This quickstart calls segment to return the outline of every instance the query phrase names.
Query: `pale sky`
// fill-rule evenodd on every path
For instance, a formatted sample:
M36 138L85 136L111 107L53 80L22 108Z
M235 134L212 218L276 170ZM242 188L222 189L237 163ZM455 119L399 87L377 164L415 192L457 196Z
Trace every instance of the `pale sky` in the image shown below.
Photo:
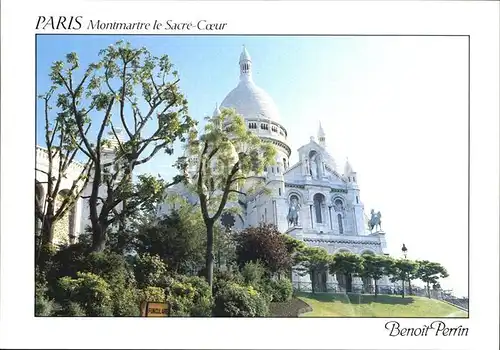
M444 289L453 289L457 296L468 295L467 145L468 97L468 43L466 37L257 37L253 36L161 37L103 35L99 36L38 36L37 77L38 93L46 89L48 69L52 61L64 58L65 53L77 51L83 64L96 60L98 50L122 38L139 46L145 46L157 55L167 53L180 73L182 88L188 99L192 117L202 121L238 82L238 60L242 44L246 45L253 61L254 82L272 96L280 111L282 123L287 129L293 152L291 163L297 162L296 150L316 134L320 120L327 135L328 149L336 160L341 173L347 156L356 172L366 213L372 208L382 213L382 222L391 256L400 257L403 242L408 248L408 258L441 262L448 270L450 277L441 282ZM176 158L160 155L151 163L141 168L141 172L159 173L166 177L172 176L171 162ZM38 126L37 134L40 141L41 130Z

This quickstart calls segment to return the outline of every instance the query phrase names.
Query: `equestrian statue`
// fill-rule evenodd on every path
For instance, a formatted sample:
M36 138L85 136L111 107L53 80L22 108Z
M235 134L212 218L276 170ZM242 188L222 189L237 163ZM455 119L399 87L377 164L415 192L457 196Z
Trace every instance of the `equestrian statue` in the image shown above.
M382 230L381 221L381 214L379 210L376 214L372 208L371 213L371 217L369 221L368 220L368 225L370 232L371 232L378 227L378 231L375 232L377 232Z

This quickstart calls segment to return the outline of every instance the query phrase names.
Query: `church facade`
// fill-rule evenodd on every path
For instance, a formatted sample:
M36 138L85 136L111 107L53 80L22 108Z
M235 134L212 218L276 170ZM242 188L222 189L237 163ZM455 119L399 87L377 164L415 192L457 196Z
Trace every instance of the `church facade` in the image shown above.
M280 231L303 241L310 246L324 247L331 254L344 251L360 254L386 254L386 245L385 234L380 227L368 227L380 220L380 213L371 212L371 220L366 215L357 180L357 174L347 160L341 174L338 170L335 160L326 148L326 134L320 123L316 136L311 136L309 142L298 149L298 162L294 164L289 163L292 152L285 123L281 120L278 109L270 96L252 80L252 61L248 51L244 48L239 58L240 76L239 83L222 101L220 108L233 108L239 114L243 116L248 129L256 134L263 142L271 142L277 151L275 165L269 167L265 172L267 193L250 197L241 206L241 215L234 215L236 230L265 223L275 224ZM347 283L342 276L332 276L326 273L315 277L316 290L344 290ZM292 279L295 289L311 290L311 277L292 273ZM364 281L356 277L348 283L356 290L371 285L373 281ZM195 201L198 199L187 193L181 184L169 190ZM166 203L159 206L158 215L167 214L171 206ZM382 289L390 284L386 278L377 283ZM220 110L217 106L214 115L219 114Z

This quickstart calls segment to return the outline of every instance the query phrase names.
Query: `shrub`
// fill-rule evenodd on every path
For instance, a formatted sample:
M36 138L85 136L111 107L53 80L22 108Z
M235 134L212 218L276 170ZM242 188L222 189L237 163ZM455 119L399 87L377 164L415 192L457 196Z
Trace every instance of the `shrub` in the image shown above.
M76 280L68 276L59 279L57 296L63 308L73 302L78 303L82 308L87 316L112 316L112 306L111 291L108 283L101 277L91 273L85 272L86 273L78 272Z
M91 253L86 260L84 266L85 271L93 273L102 277L110 285L113 313L116 316L136 316L140 315L140 310L137 301L137 293L135 285L135 279L133 273L129 270L127 262L124 257L118 254L110 252L101 252L99 253Z
M46 293L48 288L47 287L47 282L45 278L45 274L41 271L38 265L35 269L35 316L49 316L53 313L54 309L54 305L53 301L49 299Z
M140 316L140 305L137 301L138 297L138 292L135 288L123 286L112 288L113 316Z
M213 288L213 295L217 294L218 290L219 290L225 287L225 285L229 282L233 282L237 284L244 284L244 279L242 275L241 275L239 271L235 270L236 271L214 271Z
M153 287L149 286L139 291L138 296L139 300L139 304L143 302L147 302L164 303L166 299L165 296L165 292L163 288L157 287Z
M165 284L165 277L167 274L167 266L161 259L158 255L152 255L145 253L136 257L134 264L134 268L135 278L137 282L139 288L144 288L148 286L159 286Z
M55 315L60 316L64 316L77 317L86 316L86 314L84 310L78 303L74 302L65 302L60 311Z
M270 280L268 286L267 292L271 295L273 302L284 302L290 300L292 296L293 292L293 287L291 281L288 279L282 279L280 280Z
M222 287L215 296L215 303L213 312L214 316L233 317L260 317L268 315L269 306L267 301L264 296L251 286L245 286L239 285L233 282L227 282L220 287Z
M210 287L208 283L203 279L199 277L192 276L190 277L182 276L181 279L185 283L189 284L193 287L194 291L192 298L192 302L189 313L190 316L210 316L212 311L213 303L213 299Z
M115 253L101 252L97 253L95 252L89 254L86 258L82 270L88 272L101 276L104 279L111 285L124 284L128 282L130 278L129 272L127 268L127 263L124 257Z
M252 286L257 289L262 289L260 288L264 281L264 277L266 273L264 266L259 262L246 262L241 271L241 274L245 283L246 284Z
M48 299L46 296L37 294L35 297L35 316L50 316L53 314L54 310L54 303L53 301Z
M46 273L49 290L48 292L50 296L54 297L55 289L57 289L58 281L61 277L68 276L76 279L78 271L83 271L85 263L86 255L85 251L87 247L82 244L74 244L60 250L51 258L50 267L45 269Z

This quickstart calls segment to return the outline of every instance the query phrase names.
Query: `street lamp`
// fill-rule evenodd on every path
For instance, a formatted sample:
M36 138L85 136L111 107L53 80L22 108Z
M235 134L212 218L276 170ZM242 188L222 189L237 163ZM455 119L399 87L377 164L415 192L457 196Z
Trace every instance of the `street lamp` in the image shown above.
M402 289L402 296L404 299L405 283L405 275L403 272ZM401 249L403 253L405 260L407 257L407 249L404 243L403 244Z

